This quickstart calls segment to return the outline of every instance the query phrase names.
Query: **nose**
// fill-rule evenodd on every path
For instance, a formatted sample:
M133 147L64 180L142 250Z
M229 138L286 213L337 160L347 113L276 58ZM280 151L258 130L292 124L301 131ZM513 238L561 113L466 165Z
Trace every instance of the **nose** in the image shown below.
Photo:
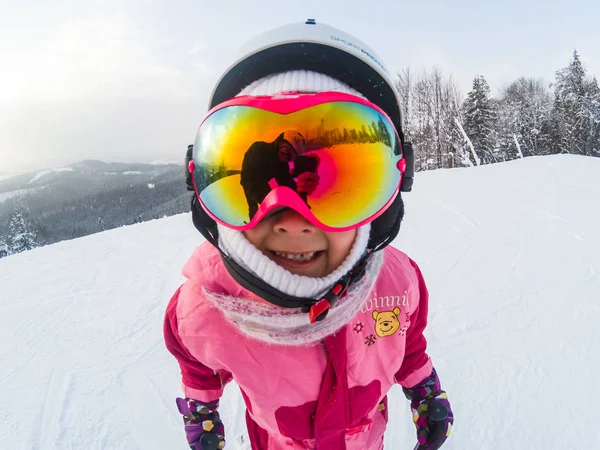
M294 236L299 235L306 235L314 233L316 231L316 227L307 220L299 213L292 209L287 208L276 215L276 219L273 224L273 228L276 233L292 235Z

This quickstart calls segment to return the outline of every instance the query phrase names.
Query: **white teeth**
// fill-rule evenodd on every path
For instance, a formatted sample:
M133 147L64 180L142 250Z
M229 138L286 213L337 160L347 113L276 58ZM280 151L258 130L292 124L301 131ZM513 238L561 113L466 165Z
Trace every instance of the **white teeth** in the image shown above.
M312 252L297 254L286 253L280 252L274 252L277 256L284 257L284 258L296 261L306 261L311 260L314 256L316 252Z

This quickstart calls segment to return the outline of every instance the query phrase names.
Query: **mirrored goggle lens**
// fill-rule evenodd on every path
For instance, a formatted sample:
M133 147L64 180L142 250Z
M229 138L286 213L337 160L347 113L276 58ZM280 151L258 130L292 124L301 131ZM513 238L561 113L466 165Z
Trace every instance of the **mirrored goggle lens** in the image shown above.
M297 192L320 222L327 226L337 228L350 227L366 220L378 213L397 191L401 176L397 163L402 158L401 149L394 127L384 115L369 106L358 103L341 101L316 105L290 114L280 114L248 106L229 106L214 112L201 125L194 143L194 181L201 201L214 216L233 227L248 224L269 192L277 186L287 186Z

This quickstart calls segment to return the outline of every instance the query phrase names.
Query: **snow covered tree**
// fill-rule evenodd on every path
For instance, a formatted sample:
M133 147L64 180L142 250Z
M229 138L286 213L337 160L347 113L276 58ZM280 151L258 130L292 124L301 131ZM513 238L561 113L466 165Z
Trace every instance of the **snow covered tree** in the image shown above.
M38 240L37 234L31 223L26 218L26 213L22 210L17 210L12 215L9 222L10 239L11 241L10 249L11 253L18 253L32 249L38 246L37 240Z
M415 150L415 165L417 170L427 170L454 165L457 146L461 141L454 119L461 116L460 107L461 103L460 94L452 78L445 79L440 69L434 69L430 72L425 71L418 75L414 75L409 69L405 69L398 77L396 85L399 93L400 101L403 112L403 130L407 141L411 141Z
M594 78L586 81L584 103L582 118L586 125L587 132L584 136L587 155L600 157L600 87L596 78Z
M574 51L572 60L568 66L556 72L554 108L552 116L553 124L553 137L558 146L556 153L562 152L586 155L600 155L600 90L596 79L587 79L585 70L578 53Z
M474 147L476 154L483 165L505 159L502 155L498 155L498 149L496 131L496 125L497 115L494 103L491 98L489 86L483 75L479 75L473 79L473 89L469 92L463 105L463 109L465 117L464 124L464 129Z
M552 105L552 100L547 84L542 80L522 77L504 89L498 103L498 121L497 128L501 147L510 159L520 157L551 153L552 142L549 134Z
M2 258L11 254L9 244L6 236L0 236L0 258Z

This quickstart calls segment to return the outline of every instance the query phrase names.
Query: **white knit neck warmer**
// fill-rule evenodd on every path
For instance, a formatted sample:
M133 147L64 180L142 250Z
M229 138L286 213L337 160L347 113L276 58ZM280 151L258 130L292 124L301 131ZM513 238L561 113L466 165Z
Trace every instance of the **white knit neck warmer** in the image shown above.
M248 241L242 232L228 228L219 224L218 227L220 248L224 251L237 263L245 269L280 291L292 296L314 298L322 296L337 281L351 270L365 252L368 243L370 231L370 224L358 228L355 240L348 255L339 267L325 277L317 278L293 274L277 264L264 254Z
M347 293L331 306L326 318L313 324L309 323L309 314L301 312L299 308L282 308L266 302L260 302L250 298L237 297L204 290L206 297L215 304L238 329L249 337L272 344L298 346L303 345L311 345L335 333L354 318L372 290L378 277L383 261L383 252L376 252L370 258L363 278L349 287Z

